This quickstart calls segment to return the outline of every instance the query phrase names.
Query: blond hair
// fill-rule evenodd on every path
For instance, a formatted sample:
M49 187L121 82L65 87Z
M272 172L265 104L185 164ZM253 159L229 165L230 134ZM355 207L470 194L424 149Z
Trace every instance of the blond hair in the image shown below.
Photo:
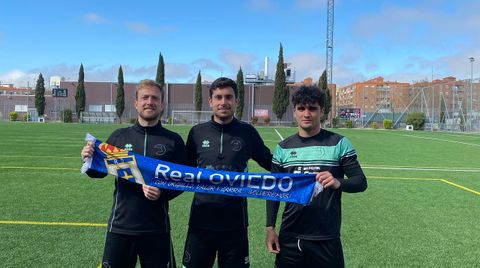
M153 80L149 79L145 79L140 81L136 88L135 95L135 99L138 99L138 92L142 89L148 87L154 87L156 88L160 91L161 95L161 99L163 103L164 97L164 91L162 86L158 83Z

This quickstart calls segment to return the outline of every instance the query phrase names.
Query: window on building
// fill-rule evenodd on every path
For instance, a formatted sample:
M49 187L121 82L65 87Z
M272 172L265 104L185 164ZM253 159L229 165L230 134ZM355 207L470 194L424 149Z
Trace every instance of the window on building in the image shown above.
M15 112L27 112L28 110L28 106L26 105L15 105Z
M116 106L114 105L105 105L105 112L116 112Z
M102 105L89 105L89 107L88 111L91 112L102 112Z

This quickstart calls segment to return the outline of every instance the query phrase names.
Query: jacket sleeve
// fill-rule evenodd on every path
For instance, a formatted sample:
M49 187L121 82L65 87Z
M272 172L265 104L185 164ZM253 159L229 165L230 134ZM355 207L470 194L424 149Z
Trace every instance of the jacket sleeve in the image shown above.
M252 127L252 141L253 155L252 159L256 161L261 167L268 171L272 170L271 169L272 161L272 155L270 149L265 145L263 140L257 131L257 130Z
M357 159L357 155L355 150L350 142L347 138L343 138L341 142L342 142L342 151L340 159L340 165L345 174L348 179L341 178L337 179L342 183L340 188L342 191L352 193L365 191L367 187L367 180L359 163Z
M268 200L267 202L266 200L266 227L275 227L278 213L280 205L280 201L272 201ZM284 173L285 171L281 166L276 163L278 163L278 159L277 159L271 163L271 172L274 173ZM277 149L276 147L275 153L278 153L279 146L277 144Z
M185 151L186 151L186 165L193 167L197 167L197 160L196 158L197 154L195 141L193 137L194 137L194 129L192 128L189 133L187 139Z
M353 193L358 192L364 192L367 188L367 181L366 177L363 172L358 161L357 162L356 155L345 160L342 164L342 168L346 175L347 179L342 178L337 180L339 180L341 184L340 189L345 192Z

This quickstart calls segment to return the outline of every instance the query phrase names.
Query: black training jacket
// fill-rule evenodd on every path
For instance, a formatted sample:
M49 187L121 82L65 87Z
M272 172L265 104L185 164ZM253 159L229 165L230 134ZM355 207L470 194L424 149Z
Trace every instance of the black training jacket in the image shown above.
M269 150L265 145L259 134L254 127L249 124L240 121L234 118L233 121L226 125L219 124L212 120L208 122L196 125L190 130L186 145L188 162L191 166L210 169L243 172L247 172L248 162L249 158L255 160L259 165L267 170L270 170L272 155ZM222 231L246 229L248 225L246 198L213 194L195 193L192 204L189 224L190 228L209 230Z
M132 235L165 233L170 231L170 226L168 214L168 201L179 195L180 191L161 189L161 195L159 199L155 201L148 200L144 195L141 184L133 183L121 178L116 177L113 198L112 212L108 224L108 231L115 233ZM151 127L143 127L136 122L133 126L115 130L110 136L106 142L117 147L131 151L145 156L180 164L186 164L185 146L183 140L178 134L163 128L160 122L155 126ZM104 177L107 175L94 172L86 172L91 177Z

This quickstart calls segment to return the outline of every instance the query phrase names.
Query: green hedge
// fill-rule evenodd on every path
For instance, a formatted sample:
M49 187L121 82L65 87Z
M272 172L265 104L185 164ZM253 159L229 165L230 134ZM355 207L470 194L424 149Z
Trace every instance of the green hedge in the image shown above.
M332 126L333 128L337 128L339 125L339 117L335 117L333 118L332 119Z
M413 125L413 129L416 130L423 130L426 121L426 117L424 113L422 112L413 112L407 115L406 122L408 125Z
M62 110L61 114L60 118L61 117L62 122L67 123L71 123L73 121L72 118L72 110L67 108L67 109Z
M9 117L10 121L16 121L18 117L18 113L14 111L13 111L9 113Z
M392 129L393 125L393 121L388 119L384 119L383 122L384 128L387 129Z

